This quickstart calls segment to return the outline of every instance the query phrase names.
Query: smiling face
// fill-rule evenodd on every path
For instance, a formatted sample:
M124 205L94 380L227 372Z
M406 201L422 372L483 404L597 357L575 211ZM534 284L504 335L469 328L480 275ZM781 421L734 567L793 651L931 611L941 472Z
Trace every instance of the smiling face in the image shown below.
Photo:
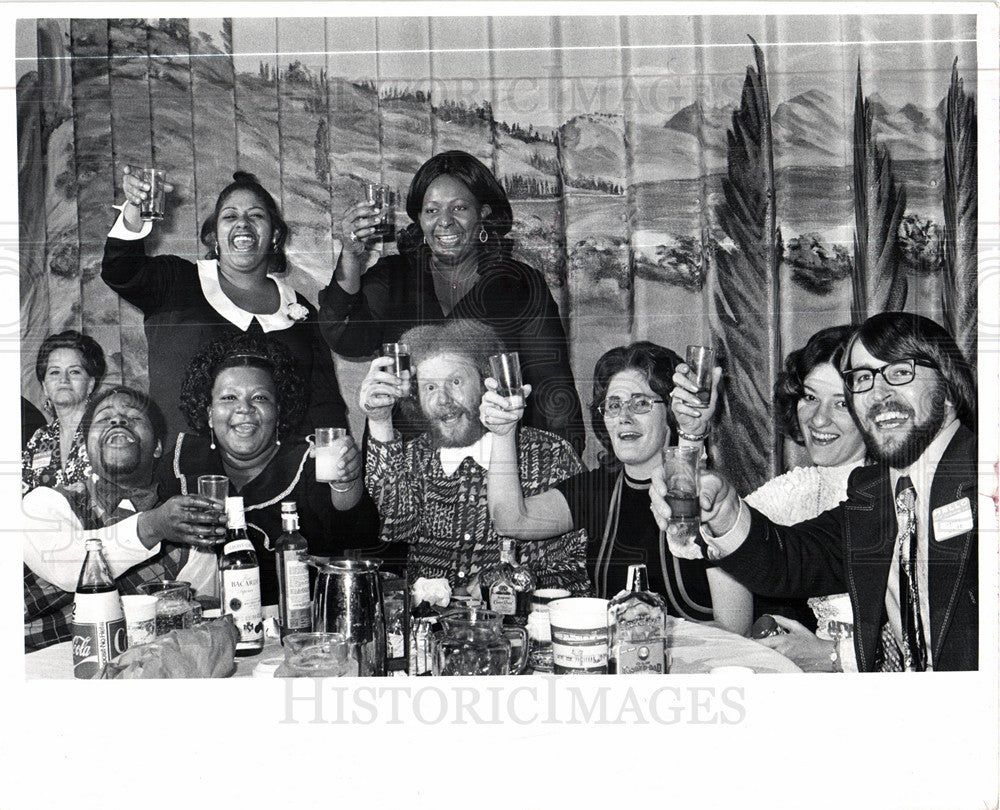
M813 464L823 467L836 466L852 462L861 462L865 454L864 440L849 412L843 382L837 369L830 362L816 365L803 381L804 395L798 400L796 408L799 426Z
M244 467L268 458L275 445L277 417L277 399L273 379L269 371L254 367L236 367L222 370L215 379L209 411L209 424L225 461Z
M481 206L465 184L450 175L442 175L432 182L425 193L419 218L419 224L436 263L443 265L457 265L475 256L479 244L480 220L490 214L490 207L486 205Z
M429 428L436 446L453 447L465 447L474 443L486 432L478 417L478 410L483 392L482 380L478 371L470 359L459 355L445 353L427 359L418 364L416 371L420 407L429 424Z
M603 418L616 457L624 463L627 472L634 478L647 479L659 464L661 452L668 442L670 434L667 418L666 403L653 403L651 412L644 414L633 414L629 408L623 406L616 418L605 414ZM605 399L615 397L626 403L633 395L638 394L654 399L661 399L650 387L645 374L640 370L629 368L616 373L609 381Z
M920 456L944 425L951 422L955 414L954 406L947 401L946 386L938 371L918 364L912 381L904 385L890 386L880 374L875 375L874 384L871 390L853 395L852 405L862 431L869 454L877 460L896 468L905 468ZM851 350L850 368L879 368L889 362L873 356L859 339Z
M100 477L115 481L121 485L130 484L146 485L151 478L153 460L161 455L161 447L155 436L153 425L145 409L137 405L131 396L120 392L109 396L98 405L93 415L87 435L87 451L94 470Z
M82 405L93 390L96 382L85 369L82 354L75 348L57 348L49 354L42 383L44 392L56 410L68 409Z
M257 194L247 189L236 189L227 196L220 207L216 225L216 236L220 266L239 272L249 272L267 267L272 256L274 231L272 221L265 204Z

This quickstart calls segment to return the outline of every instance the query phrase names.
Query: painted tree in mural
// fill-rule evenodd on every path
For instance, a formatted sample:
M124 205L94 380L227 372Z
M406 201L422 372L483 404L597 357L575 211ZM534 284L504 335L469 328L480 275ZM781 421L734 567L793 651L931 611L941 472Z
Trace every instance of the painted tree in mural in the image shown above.
M721 349L728 388L720 438L716 445L718 459L740 492L750 492L765 480L781 472L782 440L773 417L772 387L781 362L780 333L778 327L779 301L779 266L783 249L775 204L774 164L770 106L763 51L753 42L756 70L748 66L739 109L733 112L731 127L728 133L728 172L722 183L725 200L716 208L720 225L736 245L737 251L717 250L713 292L714 306L713 328L716 343Z
M907 290L906 275L901 272L897 236L906 205L905 188L897 186L893 175L891 158L887 149L878 144L873 134L873 113L871 101L863 96L859 62L857 75L854 120L854 199L855 223L851 318L852 323L860 324L870 316L886 310L902 310L906 300Z
M977 344L977 247L978 240L977 119L975 99L965 94L962 80L958 78L957 58L952 70L951 82L946 102L944 173L945 177L944 206L945 221L944 234L944 260L943 309L947 325L968 360L975 363Z

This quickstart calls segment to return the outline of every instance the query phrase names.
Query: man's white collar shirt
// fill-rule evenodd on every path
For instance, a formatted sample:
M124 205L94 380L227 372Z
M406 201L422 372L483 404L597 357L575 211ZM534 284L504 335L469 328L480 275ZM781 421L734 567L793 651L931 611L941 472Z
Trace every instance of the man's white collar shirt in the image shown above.
M446 476L452 476L461 465L464 459L469 457L483 469L488 470L492 452L493 434L487 431L478 441L467 447L441 447L438 451L442 467Z

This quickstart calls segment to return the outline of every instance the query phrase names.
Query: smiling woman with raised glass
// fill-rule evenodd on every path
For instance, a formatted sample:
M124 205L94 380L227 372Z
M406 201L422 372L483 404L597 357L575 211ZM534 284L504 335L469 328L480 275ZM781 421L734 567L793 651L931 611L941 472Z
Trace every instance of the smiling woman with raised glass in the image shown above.
M704 560L685 560L673 557L652 517L648 492L652 472L661 465L663 448L680 442L701 449L716 407L721 369L714 370L711 400L707 407L696 408L695 386L674 371L684 367L676 353L647 341L611 349L598 360L594 370L592 425L606 452L603 465L572 477L541 494L525 498L521 493L514 443L514 429L521 411L496 392L496 380L488 380L480 411L482 421L495 435L488 482L490 513L497 533L523 539L538 539L585 526L588 534L587 568L599 597L610 598L625 586L628 564L647 564L650 590L665 595L669 614L696 621L714 621L724 628L743 634L749 628L752 602L749 592L727 574Z
M255 548L260 566L263 604L276 604L278 589L273 541L282 533L281 501L296 501L302 534L307 540L311 554L338 556L348 549L371 548L377 540L378 515L362 483L362 459L349 436L336 463L336 475L330 482L317 482L311 444L294 429L306 400L304 386L282 342L238 334L230 339L210 343L192 359L181 393L182 408L195 433L178 435L169 463L161 465L159 473L164 492L197 492L197 477L206 474L224 474L230 481L229 494L243 496L249 537Z
M513 257L513 213L505 190L481 160L456 149L432 156L415 173L406 198L406 213L413 222L397 235L398 255L384 255L368 270L366 245L373 239L382 212L363 202L348 208L343 217L344 248L330 285L319 295L321 321L327 342L336 353L352 358L371 357L412 327L458 319L476 320L496 330L507 350L519 353L524 380L536 393L525 414L525 425L551 431L569 440L581 454L585 440L581 408L570 364L566 335L558 309L542 272ZM397 409L393 424L408 439L423 429L404 421Z
M290 233L273 198L251 173L238 172L218 196L214 210L201 227L200 238L208 254L196 264L172 255L147 256L145 243L152 226L140 218L140 206L150 187L126 165L123 171L123 188L126 200L105 244L102 278L112 290L142 311L148 345L150 393L160 404L167 419L169 439L184 428L177 399L189 360L205 343L239 332L260 336L266 334L281 341L290 353L302 378L308 383L306 415L309 427L320 425L346 427L346 406L339 390L333 360L318 329L316 310L290 286L285 276L286 260L284 249Z

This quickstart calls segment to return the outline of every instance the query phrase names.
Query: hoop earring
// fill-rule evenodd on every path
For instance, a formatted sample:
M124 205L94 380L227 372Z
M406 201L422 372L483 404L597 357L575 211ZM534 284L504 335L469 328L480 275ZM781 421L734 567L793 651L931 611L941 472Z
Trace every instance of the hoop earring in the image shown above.
M484 244L488 242L489 235L484 226L481 223L478 235L479 241Z

